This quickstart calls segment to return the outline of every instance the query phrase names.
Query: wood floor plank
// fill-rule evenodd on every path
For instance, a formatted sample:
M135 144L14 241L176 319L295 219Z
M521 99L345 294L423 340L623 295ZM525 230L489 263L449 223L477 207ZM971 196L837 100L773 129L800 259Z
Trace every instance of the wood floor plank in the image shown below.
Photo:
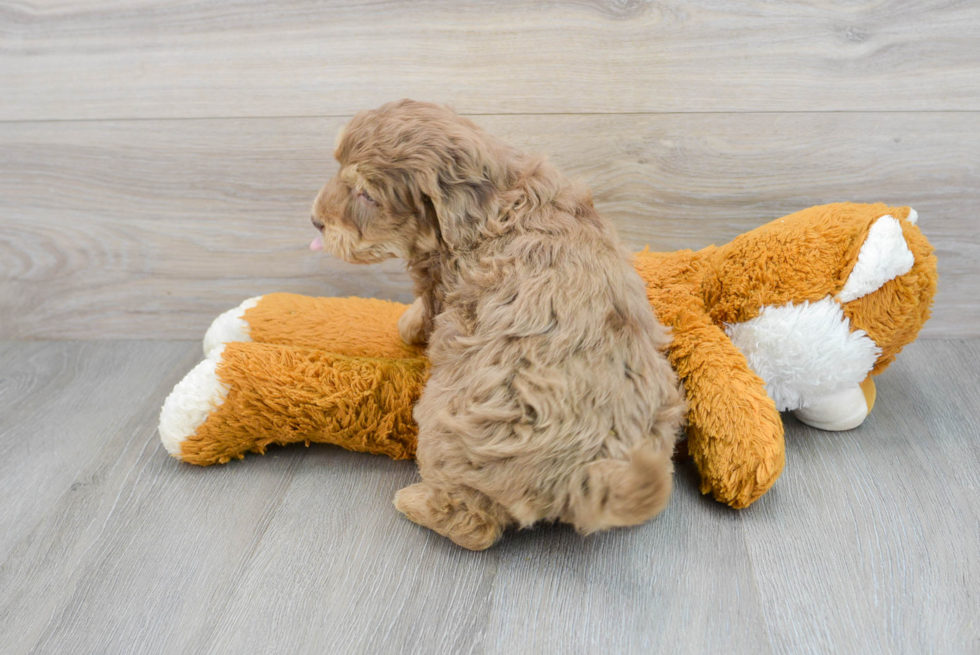
M679 464L677 487L668 509L653 521L638 528L607 533L584 540L567 526L515 535L498 550L502 554L492 594L492 608L485 633L487 652L708 653L772 653L762 613L762 603L753 573L740 515L698 494L697 475L690 463Z
M181 652L187 629L208 618L205 610L237 579L289 484L291 462L270 459L260 471L230 468L211 471L180 464L166 455L156 434L156 421L163 398L177 380L201 357L198 344L138 342L20 344L3 352L5 371L13 371L9 380L31 379L29 402L18 402L17 394L0 394L0 401L17 403L4 407L2 429L4 451L3 561L0 567L0 639L4 653L99 652Z
M600 0L584 2L537 3L514 0L498 3L390 0L370 3L242 2L233 3L141 1L134 3L35 0L0 3L0 87L4 96L0 120L92 118L343 115L399 97L416 97L451 103L469 113L693 112L716 111L980 110L980 8L975 3L940 0L896 2L746 4L712 0L695 3Z
M148 421L145 432L150 441L119 490L112 512L104 519L103 530L73 562L74 566L43 601L54 608L40 630L30 636L33 642L28 652L40 654L56 652L184 653L201 652L193 648L194 636L221 615L253 559L292 483L294 473L305 453L282 459L269 458L261 467L227 467L208 471L177 462L167 455L153 431L154 423ZM25 609L40 602L30 596L20 599ZM41 542L50 537L42 532L37 538Z
M666 515L646 526L583 539L572 530L549 526L509 536L497 548L481 553L469 553L403 519L390 504L395 490L416 480L412 464L313 447L296 473L287 497L221 618L192 642L195 653L284 652L424 653L436 650L457 653L562 652L660 652L662 644L683 645L668 652L708 653L723 645L731 653L767 653L762 614L737 516L700 498L693 483L680 488ZM270 625L268 617L284 616L283 623Z
M115 342L85 343L20 343L6 343L0 361L0 439L5 455L0 466L0 492L5 500L0 509L0 523L5 527L0 537L0 642L5 652L24 652L67 592L63 587L96 539L105 531L105 520L115 510L123 480L133 472L133 467L153 441L153 426L159 410L160 394L173 385L199 355L188 343Z
M410 301L410 286L399 262L360 268L304 250L313 233L307 218L311 201L322 182L336 170L329 153L342 119L281 119L0 124L0 336L8 338L199 338L214 316L250 296L278 290L320 295L360 295ZM980 336L980 239L973 225L980 198L980 123L974 113L794 114L627 116L499 116L478 118L486 128L525 150L548 153L570 176L582 178L594 189L597 207L613 220L630 246L670 250L722 243L762 223L810 205L843 200L912 204L922 217L920 225L938 249L941 283L935 314L924 333L935 338Z
M143 447L133 435L134 423L144 422L155 410L147 401L155 398L161 388L172 385L198 355L188 344L109 342L73 343L4 342L0 347L0 446L5 454L0 460L0 517L0 564L7 558L17 541L34 528L37 520L53 504L66 497L87 496L90 486L102 487L106 466L134 456L133 450Z
M980 583L980 453L978 434L980 342L930 341L912 344L879 379L879 403L864 426L849 433L817 433L787 418L788 463L778 484L749 510L735 512L699 495L691 465L680 464L674 498L664 515L644 526L582 538L566 527L543 526L507 536L497 547L482 553L465 552L402 518L390 504L395 490L415 480L414 465L322 446L284 448L223 466L200 469L167 457L155 433L157 409L172 384L198 358L196 343L0 343L0 439L5 449L2 510L24 509L1 517L11 545L0 564L0 639L4 653L99 652L162 653L323 652L379 653L644 652L656 653L971 652L980 639L973 592Z
M954 484L949 485L950 492L965 494L977 520L980 524L980 502L969 501L980 501L980 467L975 465L980 459L980 385L975 384L980 358L980 342L972 341L944 341L910 348L902 354L904 375L896 376L897 397L889 407L908 406L930 434L920 442L929 454L941 454L944 458L943 464ZM931 384L922 382L922 372L933 370L943 372L944 381Z
M487 598L496 572L496 554L464 552L436 535L426 533L398 515L391 502L395 491L415 480L414 464L343 452L333 448L312 448L297 473L287 502L282 506L251 566L244 574L223 618L202 634L195 646L208 653L279 652L415 653L436 650L464 653L485 622ZM286 607L303 614L304 621L289 621L271 630L263 617L280 615Z
M980 462L976 416L978 352L974 344L931 342L913 343L878 380L878 402L872 414L861 428L847 433L824 433L787 419L787 469L771 493L742 514L753 565L764 602L767 628L776 652L797 653L849 652L874 653L973 652L980 643L975 590L980 583L980 494L976 483ZM959 358L959 370L947 368ZM972 414L959 411L968 402Z

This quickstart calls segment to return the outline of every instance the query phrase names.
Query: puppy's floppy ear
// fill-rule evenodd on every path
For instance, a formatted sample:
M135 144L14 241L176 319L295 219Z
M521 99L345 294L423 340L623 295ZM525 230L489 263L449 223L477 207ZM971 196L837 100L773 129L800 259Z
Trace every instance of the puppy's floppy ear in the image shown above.
M430 196L419 189L416 189L413 198L421 228L424 231L435 240L435 245L446 243L442 233L435 207Z
M342 156L342 152L341 148L346 130L347 124L345 123L339 128L335 138L334 148L333 155L335 159L339 160Z
M442 241L451 248L462 248L477 236L495 207L498 184L501 174L494 155L487 146L474 136L466 135L470 138L455 139L444 145L445 150L439 153L438 162L427 170L421 171L417 178L422 197L421 208L432 207Z

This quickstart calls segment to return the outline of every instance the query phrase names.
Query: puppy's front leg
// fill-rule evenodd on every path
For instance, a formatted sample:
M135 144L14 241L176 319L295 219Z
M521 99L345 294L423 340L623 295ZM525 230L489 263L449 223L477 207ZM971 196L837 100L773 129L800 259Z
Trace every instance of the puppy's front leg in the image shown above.
M417 298L402 315L398 321L398 328L401 339L406 343L410 345L422 345L426 343L427 339L425 332L425 318L426 306L423 298Z

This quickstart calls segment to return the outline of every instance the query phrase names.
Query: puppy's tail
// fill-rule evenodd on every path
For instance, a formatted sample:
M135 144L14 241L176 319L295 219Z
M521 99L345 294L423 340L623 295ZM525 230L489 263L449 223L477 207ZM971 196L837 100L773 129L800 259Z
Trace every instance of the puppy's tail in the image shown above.
M666 507L673 488L673 465L669 448L657 449L651 442L645 442L633 448L625 460L603 459L592 462L584 467L580 484L575 487L571 502L573 524L580 533L586 534L610 528L636 525L645 522L659 513Z

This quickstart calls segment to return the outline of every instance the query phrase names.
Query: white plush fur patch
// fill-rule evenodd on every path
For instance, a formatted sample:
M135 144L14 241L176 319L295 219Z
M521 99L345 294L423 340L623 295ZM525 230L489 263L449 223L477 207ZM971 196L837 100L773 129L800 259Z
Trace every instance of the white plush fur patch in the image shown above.
M237 307L223 313L216 318L206 332L203 345L205 357L209 355L213 350L224 343L235 342L246 342L251 341L249 324L244 319L245 312L258 304L262 296L246 299Z
M910 210L906 220L907 220L913 225L917 224L918 218L918 213L914 208L910 208Z
M851 331L850 323L837 302L829 296L817 302L763 308L759 316L743 323L726 325L726 332L746 358L750 367L765 381L767 391L781 412L807 406L808 401L861 383L873 367L882 350L861 330Z
M164 446L170 454L176 457L180 456L182 442L194 434L212 411L222 404L227 397L230 387L219 380L215 372L225 345L219 345L212 350L206 359L201 362L186 375L174 388L163 404L159 424L159 433Z
M911 270L914 263L914 257L905 241L899 220L889 215L883 215L873 224L859 254L858 260L851 272L839 297L840 302L844 303L854 300L874 291L890 280Z

